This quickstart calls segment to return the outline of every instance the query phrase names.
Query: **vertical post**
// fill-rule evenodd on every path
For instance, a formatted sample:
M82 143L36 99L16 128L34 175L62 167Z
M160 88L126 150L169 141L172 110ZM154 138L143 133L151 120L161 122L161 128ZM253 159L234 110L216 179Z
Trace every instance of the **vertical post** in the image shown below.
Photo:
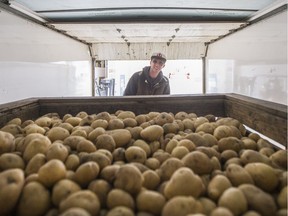
M202 57L202 94L206 94L206 57Z

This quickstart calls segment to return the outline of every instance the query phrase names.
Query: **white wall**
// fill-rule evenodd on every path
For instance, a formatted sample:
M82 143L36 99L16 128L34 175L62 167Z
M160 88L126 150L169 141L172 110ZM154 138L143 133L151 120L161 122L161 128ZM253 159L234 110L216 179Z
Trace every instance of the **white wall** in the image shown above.
M74 96L92 96L92 90L91 59L88 51L88 46L35 23L21 18L1 9L0 16L0 104L31 97L43 97L47 96L51 97Z
M208 47L207 66L207 93L213 92L224 93L232 92L270 101L287 105L287 10L264 20L263 20L212 44Z

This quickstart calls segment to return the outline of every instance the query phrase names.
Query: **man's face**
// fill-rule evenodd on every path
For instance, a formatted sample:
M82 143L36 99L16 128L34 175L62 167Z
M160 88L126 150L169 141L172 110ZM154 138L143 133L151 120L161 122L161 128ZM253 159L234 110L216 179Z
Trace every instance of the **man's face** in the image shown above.
M157 73L161 71L161 69L165 67L165 61L161 59L155 58L153 58L150 62L151 69L155 72L157 72Z

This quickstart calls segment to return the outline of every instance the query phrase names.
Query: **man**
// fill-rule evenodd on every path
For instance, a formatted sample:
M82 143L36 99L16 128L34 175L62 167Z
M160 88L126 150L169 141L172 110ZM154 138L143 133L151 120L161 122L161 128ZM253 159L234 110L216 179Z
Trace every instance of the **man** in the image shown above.
M165 95L170 94L170 88L169 81L167 77L163 75L162 70L165 67L166 57L163 53L153 53L151 57L150 64L150 66L148 66L144 67L142 71L137 72L133 74L128 83L124 92L124 96L131 95Z

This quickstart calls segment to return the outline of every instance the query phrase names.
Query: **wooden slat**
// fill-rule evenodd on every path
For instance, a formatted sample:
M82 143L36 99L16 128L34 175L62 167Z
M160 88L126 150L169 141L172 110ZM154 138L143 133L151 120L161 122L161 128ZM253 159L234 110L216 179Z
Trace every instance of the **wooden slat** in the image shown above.
M39 106L38 99L29 98L31 99L26 99L9 103L3 104L0 105L0 128L6 124L6 123L14 118L21 118L22 121L33 119L37 118L39 115Z
M287 149L287 106L280 104L270 102L239 95L232 94L226 95L225 102L225 109L226 115L234 118L239 120L240 122L274 140L285 146Z
M147 113L152 111L176 113L180 111L185 111L189 113L193 112L200 116L209 114L213 114L217 116L224 116L224 102L223 104L224 95L199 95L189 96L185 95L181 96L147 96L138 97L140 96L119 97L73 98L49 98L51 99L40 98L39 101L41 109L40 111L41 115L50 112L57 112L61 116L62 116L68 113L74 115L81 111L85 111L90 114L106 111L110 113L114 113L118 110L127 110L132 111L136 114L140 114Z

